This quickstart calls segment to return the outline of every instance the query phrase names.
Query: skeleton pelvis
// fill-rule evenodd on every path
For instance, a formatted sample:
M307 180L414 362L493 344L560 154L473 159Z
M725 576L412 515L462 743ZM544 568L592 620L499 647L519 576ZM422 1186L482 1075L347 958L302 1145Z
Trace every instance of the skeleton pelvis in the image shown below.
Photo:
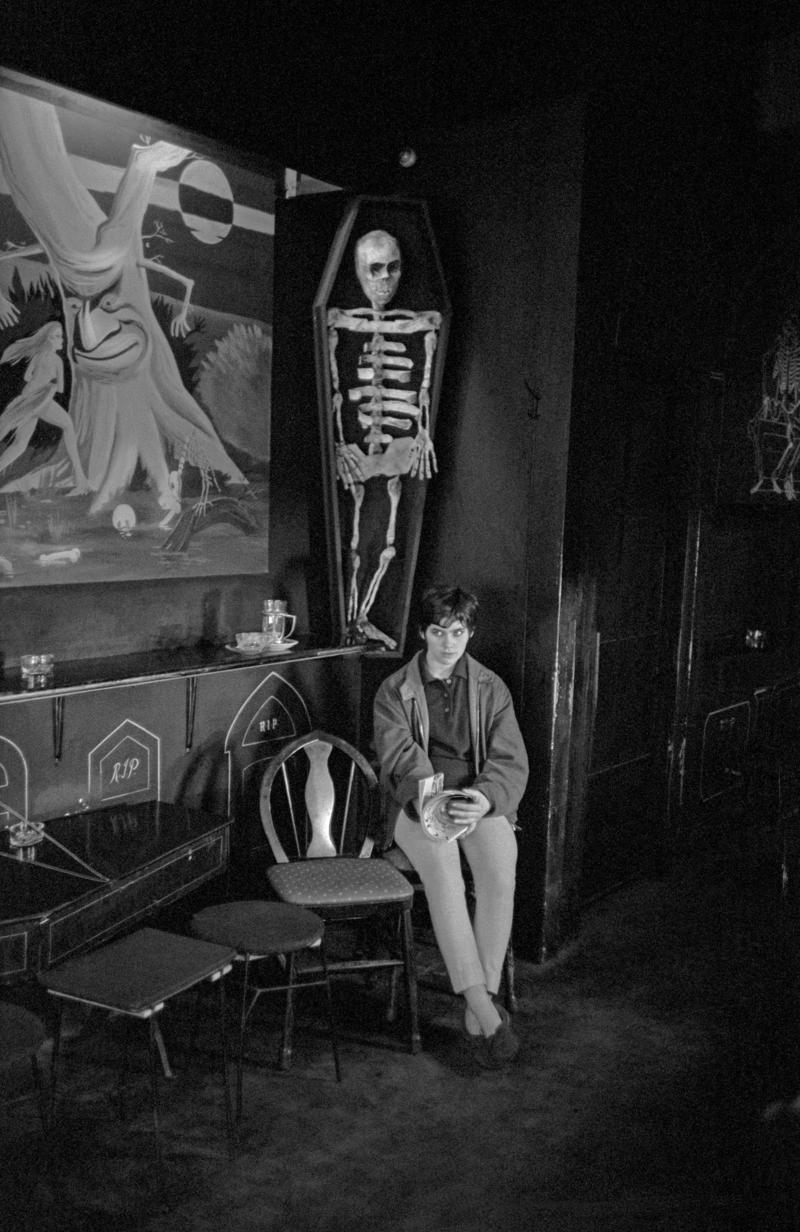
M390 476L406 474L410 470L414 457L415 437L394 438L380 453L367 454L358 445L351 443L343 447L349 455L357 460L361 479L365 480L377 476Z

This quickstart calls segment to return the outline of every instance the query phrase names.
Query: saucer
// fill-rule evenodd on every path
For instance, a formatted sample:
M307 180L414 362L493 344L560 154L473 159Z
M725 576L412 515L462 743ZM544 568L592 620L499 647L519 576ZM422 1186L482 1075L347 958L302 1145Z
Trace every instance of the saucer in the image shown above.
M226 649L251 657L258 657L267 654L275 654L290 649L298 644L297 639L286 639L281 642L268 644L262 647L240 647L235 644L226 644Z

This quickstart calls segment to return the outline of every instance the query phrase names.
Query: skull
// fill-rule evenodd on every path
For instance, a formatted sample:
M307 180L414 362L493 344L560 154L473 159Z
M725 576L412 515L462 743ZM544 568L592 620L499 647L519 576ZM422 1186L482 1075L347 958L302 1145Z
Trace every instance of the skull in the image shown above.
M373 309L380 310L388 306L396 294L402 270L400 249L396 240L386 232L381 230L374 230L364 235L357 241L355 249L355 261L358 280Z
M119 504L114 510L112 516L112 524L119 534L124 538L131 538L137 521L135 512L130 505L124 504Z

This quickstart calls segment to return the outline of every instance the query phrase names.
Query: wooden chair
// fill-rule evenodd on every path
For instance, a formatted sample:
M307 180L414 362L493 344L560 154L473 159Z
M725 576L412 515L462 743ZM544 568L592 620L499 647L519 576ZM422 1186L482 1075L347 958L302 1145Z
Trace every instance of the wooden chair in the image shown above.
M411 912L413 889L406 878L383 859L371 859L380 812L377 778L368 761L355 747L339 737L317 730L290 741L271 761L263 777L260 795L261 819L275 862L267 871L268 882L278 899L313 911L328 923L381 921L392 920L397 926L391 934L399 933L401 956L353 953L328 959L330 974L373 971L382 968L404 972L410 1029L409 1038L411 1052L420 1050L415 961Z
M324 921L314 913L287 903L240 900L206 907L192 917L191 928L197 936L217 944L233 946L243 967L237 1062L236 1120L241 1120L243 1066L248 1021L260 997L266 993L286 992L279 1065L284 1071L291 1067L293 1047L294 995L297 988L322 985L326 992L330 1035L337 1081L341 1081L338 1047L331 1002L330 982L324 944ZM251 973L252 964L265 962L270 959L285 960L285 982L256 983ZM305 951L319 953L322 969L320 975L297 973L297 957Z

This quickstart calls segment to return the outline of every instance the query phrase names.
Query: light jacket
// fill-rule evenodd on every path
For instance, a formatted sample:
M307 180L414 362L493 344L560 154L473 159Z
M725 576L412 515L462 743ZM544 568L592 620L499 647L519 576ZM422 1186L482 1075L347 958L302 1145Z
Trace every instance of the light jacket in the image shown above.
M386 843L390 843L398 814L410 804L416 805L419 781L435 773L428 756L429 718L420 666L421 652L380 684L374 703L374 741L380 768L381 788L389 801ZM494 814L505 815L513 824L528 778L528 758L508 688L497 674L465 654L471 744L475 760L475 777L470 786L486 795Z

